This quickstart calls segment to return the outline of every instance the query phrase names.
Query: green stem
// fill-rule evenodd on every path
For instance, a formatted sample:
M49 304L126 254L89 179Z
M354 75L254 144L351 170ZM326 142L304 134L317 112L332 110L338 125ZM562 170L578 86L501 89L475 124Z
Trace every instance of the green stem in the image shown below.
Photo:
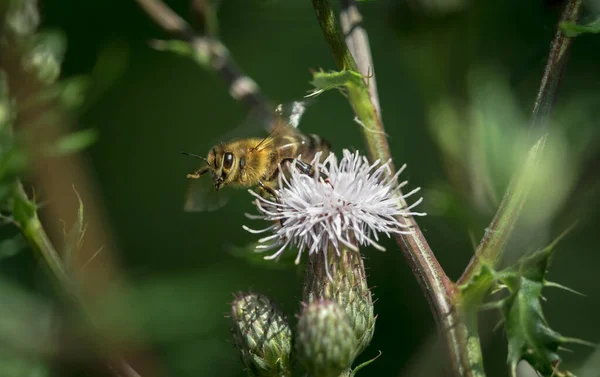
M456 289L439 264L415 220L411 217L397 219L413 228L415 233L408 235L397 235L396 239L420 286L429 304L440 331L444 336L454 374L458 376L473 376L470 366L472 362L468 360L467 343L465 333L459 325L460 319L457 312L453 307L452 300ZM366 81L370 78L366 77L360 82L351 81L346 86L349 102L362 125L369 155L372 160L379 160L385 162L391 159L391 155L384 128L383 123L374 100L375 96L371 96ZM332 9L327 0L312 0L313 6L325 37L330 47L339 70L356 70L357 65L342 37ZM355 45L356 53L368 53L367 48L360 49ZM400 194L399 199L405 208L406 203ZM361 59L361 61L372 61L372 59ZM390 162L390 168L394 171L394 166Z
M492 221L488 227L471 261L458 281L458 285L466 283L478 273L483 263L494 267L501 257L503 249L510 236L524 204L527 199L532 183L531 178L542 158L547 136L543 134L529 151L523 168L514 176ZM552 43L547 62L533 110L531 123L533 128L546 129L558 92L558 88L566 62L568 50L571 40L562 33L558 26ZM560 22L578 20L581 8L582 0L571 0L565 5Z
M32 249L36 258L42 261L42 265L46 266L50 270L50 274L57 286L57 291L62 294L70 305L78 310L78 313L82 315L82 319L91 324L92 320L90 315L86 312L83 304L79 298L75 289L75 285L69 276L58 253L52 244L38 217L36 204L30 200L25 191L21 182L17 181L14 188L12 208L11 212L15 223L19 228ZM122 359L117 359L106 362L108 367L117 377L141 377L127 362Z
M45 231L38 217L36 205L28 197L21 183L17 182L14 189L12 215L14 220L34 252L37 258L42 260L44 265L50 269L51 274L60 286L61 290L67 292L71 300L75 297L71 289L72 285L60 258Z
M514 176L491 223L485 233L473 257L457 283L461 286L472 281L481 271L484 265L493 268L501 258L503 250L513 230L529 194L535 179L535 174L542 159L547 139L547 134L543 134L531 148L522 167ZM557 27L532 114L532 129L546 129L557 96L559 84L565 66L570 40ZM481 289L473 294L456 296L455 300L463 325L464 335L467 339L467 345L468 359L473 363L471 367L474 375L484 374L482 360L478 360L476 355L481 355L481 347L478 332L478 311L492 283L491 281L478 282ZM560 22L577 20L581 9L581 0L570 0L563 11Z

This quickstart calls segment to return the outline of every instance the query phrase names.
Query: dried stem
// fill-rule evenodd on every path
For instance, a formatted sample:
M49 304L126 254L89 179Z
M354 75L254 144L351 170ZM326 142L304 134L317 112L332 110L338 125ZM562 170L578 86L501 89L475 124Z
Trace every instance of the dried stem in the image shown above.
M380 113L378 96L374 83L374 70L366 32L360 25L361 16L353 0L342 0L342 23L348 44L344 43L331 7L327 0L312 0L318 20L339 68L343 70L359 70L365 78L364 88L347 88L349 101L356 115L364 126L364 134L371 159L385 161L390 159L391 155ZM452 364L452 368L456 375L467 375L471 363L467 360L466 339L462 338L463 332L458 331L456 313L453 309L451 300L454 294L454 287L439 264L413 217L398 219L414 228L413 235L398 235L396 239L404 254L428 301L441 333L443 334Z
M483 262L493 266L499 261L504 247L510 236L528 195L532 183L530 177L540 162L542 158L547 136L543 135L533 146L528 153L524 166L513 178L491 223L488 227L473 257L457 283L462 284L467 282L478 273ZM558 88L566 62L571 39L565 36L558 27L551 45L549 55L533 110L531 123L533 129L546 129L558 92ZM580 13L582 0L570 0L565 6L559 23L565 21L576 22Z
M244 75L232 58L228 49L215 36L217 28L214 15L207 1L195 0L192 7L198 18L202 27L202 35L198 35L187 22L160 0L135 0L157 24L174 37L188 43L196 62L205 67L218 73L226 83L230 94L234 99L245 104L249 110L259 111L267 117L273 112L267 100L262 94L256 82L248 76ZM160 43L155 46L160 47Z

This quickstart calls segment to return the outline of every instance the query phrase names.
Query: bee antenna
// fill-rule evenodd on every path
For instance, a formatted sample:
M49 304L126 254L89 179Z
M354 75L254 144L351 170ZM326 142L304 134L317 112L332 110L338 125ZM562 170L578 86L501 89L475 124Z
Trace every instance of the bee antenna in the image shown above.
M202 160L208 163L208 162L207 158L191 153L187 152L181 152L181 154L197 158Z

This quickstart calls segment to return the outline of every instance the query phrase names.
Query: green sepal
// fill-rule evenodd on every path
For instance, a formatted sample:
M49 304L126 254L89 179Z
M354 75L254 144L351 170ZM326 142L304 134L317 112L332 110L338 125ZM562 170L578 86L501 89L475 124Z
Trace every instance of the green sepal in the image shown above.
M349 376L350 368L355 357L357 344L353 329L345 310L332 300L321 299L305 305L299 319L295 341L297 357L311 377L332 377Z
M560 22L559 26L563 33L568 37L575 37L581 34L591 33L595 34L600 33L600 18L599 18L586 25L582 25L571 22Z
M340 248L339 252L332 249L328 250L327 259L319 253L311 255L308 260L305 275L303 299L306 303L316 302L322 300L330 300L336 303L346 312L347 318L352 328L356 342L355 358L370 344L374 334L376 319L372 295L368 286L366 273L361 253L347 248Z

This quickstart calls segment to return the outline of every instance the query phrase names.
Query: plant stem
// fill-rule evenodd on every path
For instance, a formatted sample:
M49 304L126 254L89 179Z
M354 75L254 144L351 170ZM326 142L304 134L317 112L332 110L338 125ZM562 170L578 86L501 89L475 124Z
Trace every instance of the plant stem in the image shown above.
M68 274L56 250L52 244L38 217L36 205L28 197L21 183L17 181L14 189L12 214L15 224L20 228L22 233L32 249L36 257L42 260L44 266L48 267L51 273L51 277L55 279L58 289L72 306L76 307L84 315L85 319L89 321L90 317L85 314L83 309L83 305L76 292L74 283ZM118 377L141 377L127 362L122 359L117 359L112 361L107 361L107 367Z
M571 43L571 38L567 37L561 30L559 26L557 26L556 32L551 45L549 54L532 114L532 126L545 128L547 124L557 97L558 87L564 72L568 55L568 51ZM582 2L582 0L570 0L566 5L558 25L559 25L563 22L576 22L579 18Z
M454 294L454 286L439 264L413 217L398 218L398 220L409 225L415 230L412 235L397 235L396 239L429 304L439 329L445 340L454 374L458 376L471 376L467 351L465 333L458 325L458 314L454 309L451 301ZM354 70L358 68L355 58L362 64L360 73L371 81L375 76L367 65L372 63L365 30L355 24L360 21L360 15L353 1L342 1L342 19L346 28L347 40L351 40L352 52L343 40L332 9L327 0L312 0L317 18L339 68L343 70ZM349 101L355 113L362 124L368 150L372 160L389 161L391 155L379 109L377 91L363 82L363 86L350 85L346 88ZM402 198L402 206L408 205ZM389 165L394 170L393 163Z
M15 223L20 228L22 233L37 257L43 260L43 264L47 266L63 292L67 294L72 301L76 297L71 289L72 285L59 256L44 229L37 215L35 204L30 201L21 183L17 182L15 185L15 189L13 197L13 207L11 212Z
M482 264L486 263L491 266L495 266L501 257L503 249L510 236L524 204L527 199L532 182L530 178L541 160L546 142L547 135L542 135L531 148L524 163L524 167L513 178L491 223L486 229L484 236L480 242L473 257L457 283L464 284L479 272ZM531 124L534 129L546 130L558 92L558 88L564 68L571 39L565 36L558 27L553 40L533 110ZM570 0L565 7L558 25L564 21L576 22L579 16L582 0Z

